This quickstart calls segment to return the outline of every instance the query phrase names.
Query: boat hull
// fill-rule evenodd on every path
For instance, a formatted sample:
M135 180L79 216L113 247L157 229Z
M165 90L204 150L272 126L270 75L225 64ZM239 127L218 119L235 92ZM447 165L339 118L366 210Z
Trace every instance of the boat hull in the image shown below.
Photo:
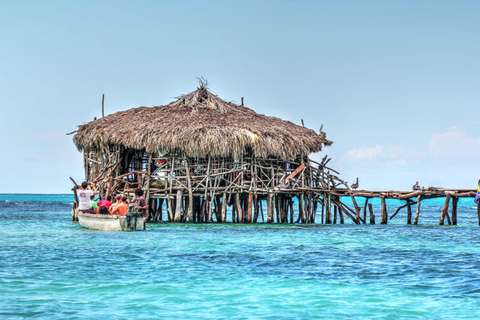
M132 222L130 225L128 222L128 218L124 216L111 215L97 214L90 214L77 211L78 222L82 227L94 230L107 231L132 231ZM135 230L143 230L146 219L147 218L137 217L135 222L135 217L129 219L132 219L136 226Z

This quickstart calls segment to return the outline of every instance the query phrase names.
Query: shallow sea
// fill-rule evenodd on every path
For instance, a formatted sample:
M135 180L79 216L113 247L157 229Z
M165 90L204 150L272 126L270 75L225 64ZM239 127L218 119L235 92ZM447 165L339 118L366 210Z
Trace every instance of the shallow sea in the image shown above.
M146 232L103 232L88 230L70 221L71 195L16 195L2 194L0 198L0 319L36 318L45 319L125 319L129 318L196 319L228 318L241 319L310 319L314 318L399 319L452 319L480 317L480 228L472 199L460 199L459 204L458 226L437 226L443 200L427 200L423 203L418 226L406 225L406 209L402 210L388 225L355 225L345 219L346 225L208 224L148 224ZM387 202L390 215L401 202ZM378 223L379 203L373 201Z

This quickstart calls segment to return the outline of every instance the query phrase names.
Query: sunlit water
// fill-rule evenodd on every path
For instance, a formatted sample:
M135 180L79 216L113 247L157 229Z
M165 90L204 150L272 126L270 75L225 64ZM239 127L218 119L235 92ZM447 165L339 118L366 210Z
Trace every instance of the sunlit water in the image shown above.
M50 319L162 318L173 319L239 318L243 319L380 318L399 319L424 318L439 319L478 318L480 314L480 230L473 199L460 199L458 226L438 226L443 200L430 200L423 202L418 226L407 225L405 208L387 225L355 225L345 219L346 225L208 224L148 224L146 232L103 232L88 230L71 221L70 211L72 195L0 195L0 319L32 317ZM387 202L390 216L402 202ZM379 223L379 203L374 201L374 209Z

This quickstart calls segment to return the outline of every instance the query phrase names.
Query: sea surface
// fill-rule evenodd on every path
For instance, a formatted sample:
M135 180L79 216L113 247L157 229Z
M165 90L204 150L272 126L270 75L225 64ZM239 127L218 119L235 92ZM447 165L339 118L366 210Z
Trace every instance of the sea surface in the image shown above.
M387 225L355 225L345 217L345 225L299 224L175 224L165 223L147 224L147 232L104 232L88 230L71 221L72 195L1 194L0 199L0 319L38 318L43 319L312 319L480 319L480 229L473 199L459 199L458 226L438 226L443 199L423 201L418 225L407 225L405 208ZM390 216L403 202L386 200ZM374 201L374 210L379 221L380 203Z

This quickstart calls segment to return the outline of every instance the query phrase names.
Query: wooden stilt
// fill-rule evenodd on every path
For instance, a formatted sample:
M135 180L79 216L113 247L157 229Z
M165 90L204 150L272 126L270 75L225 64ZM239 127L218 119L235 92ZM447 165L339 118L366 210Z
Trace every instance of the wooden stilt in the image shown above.
M480 225L480 202L477 206L477 212L479 227Z
M457 209L458 197L454 196L452 200L452 213L451 211L452 217L452 223L453 225L457 225Z
M325 208L326 206L325 219L325 224L330 224L332 223L331 210L331 197L329 194L326 199L326 203Z
M303 194L299 194L297 197L298 201L298 206L299 216L297 220L297 223L301 221L302 221L303 224L304 210Z
M417 225L418 223L419 216L420 212L421 202L421 198L422 198L420 194L417 199L417 209L416 214L414 220L414 225Z
M344 219L341 206L339 206L338 209L339 216L340 220L340 224L344 224Z
M243 223L243 212L242 207L240 201L240 195L239 193L235 193L235 202L237 213L238 220L236 221L239 223Z
M444 221L445 217L448 213L448 209L451 196L452 195L448 194L445 199L445 201L441 216L440 218L439 225L444 225Z
M220 219L222 223L226 222L226 218L227 200L227 195L225 192L222 196L221 201L221 210Z
M367 214L367 210L369 199L370 198L366 198L365 200L364 209L364 214L363 219L364 224L366 224Z
M334 205L334 213L333 224L336 224L337 218L337 206Z
M293 205L294 203L293 198L289 198L289 202L290 214L290 223L293 224L294 222L294 209Z
M407 224L411 224L412 222L412 215L411 200L407 199Z
M381 210L381 224L387 224L388 218L387 212L386 203L385 197L381 197L381 201L382 205Z
M253 223L257 223L259 212L259 201L258 196L259 195L255 194L253 200L254 213L253 218Z
M368 205L368 207L370 214L370 224L375 224L375 216L373 212L373 206L370 202Z
M247 223L251 223L252 222L253 204L253 193L249 193L248 196L248 206L247 217L246 221Z
M273 223L274 215L274 205L273 201L274 195L273 191L268 193L267 202L267 223Z
M183 192L182 190L178 190L176 194L176 207L175 211L174 222L180 222L181 220L182 202L182 198Z

